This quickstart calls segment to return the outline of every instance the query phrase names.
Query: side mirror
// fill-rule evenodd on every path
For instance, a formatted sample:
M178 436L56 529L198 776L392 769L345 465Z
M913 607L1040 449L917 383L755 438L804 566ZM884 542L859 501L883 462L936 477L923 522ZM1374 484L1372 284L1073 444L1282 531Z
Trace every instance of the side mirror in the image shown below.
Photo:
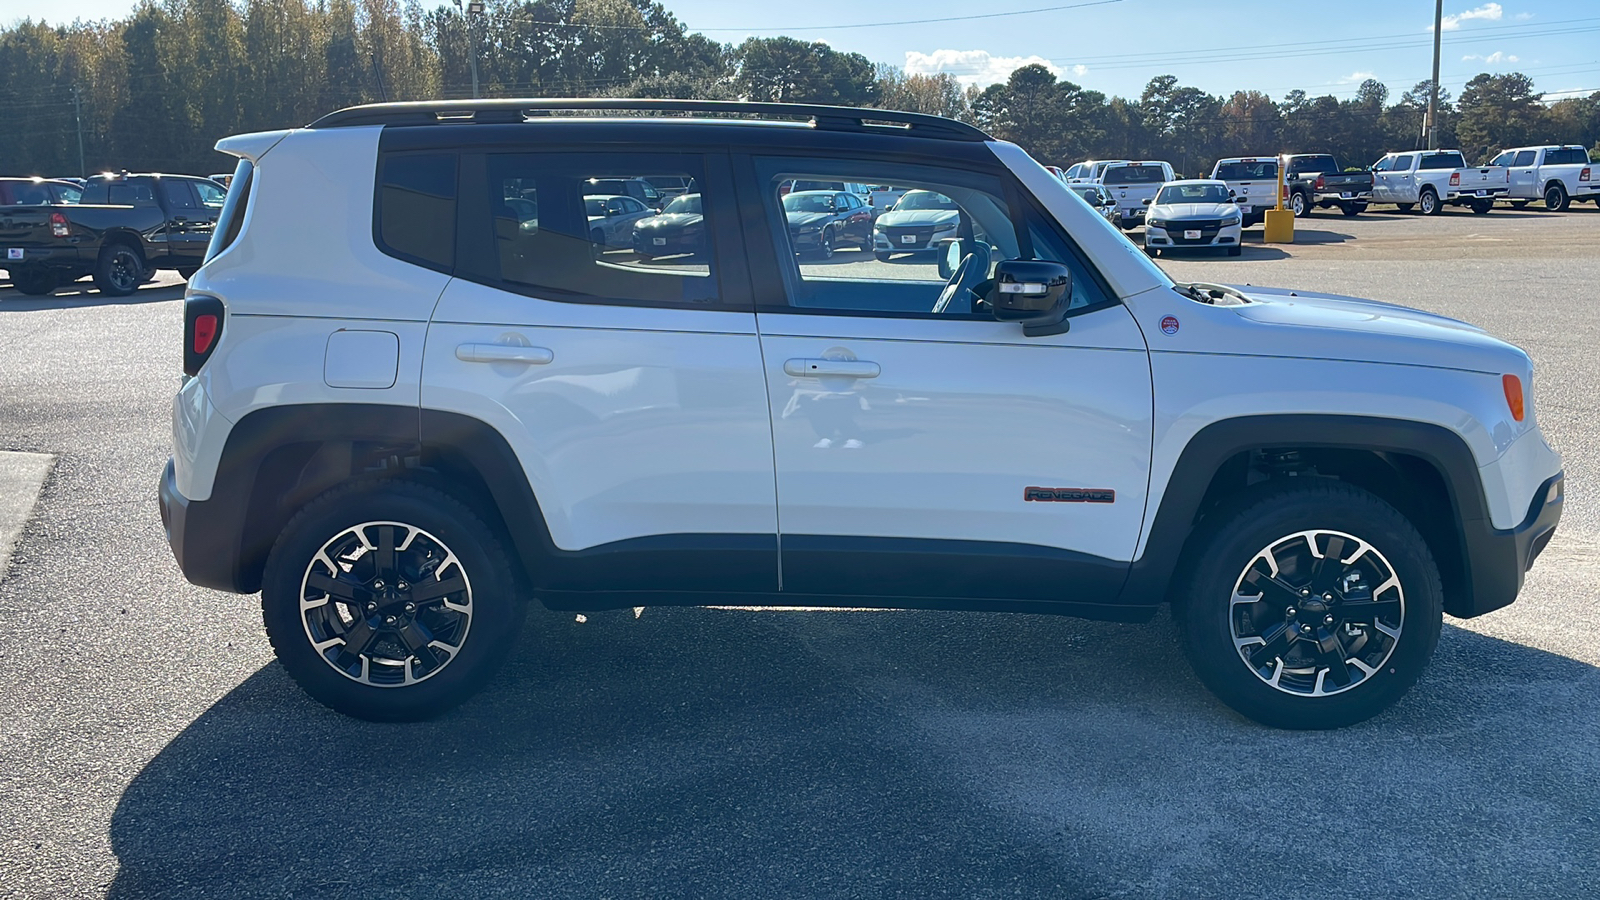
M1151 205L1153 199L1149 198L1146 198L1141 201L1142 205L1147 206Z
M987 282L984 299L989 303L995 317L1003 321L1019 321L1026 337L1047 336L1068 332L1070 325L1065 319L1071 294L1072 278L1070 270L1060 262L1037 260L1003 260L996 265L994 277Z
M1233 189L1229 189L1229 196L1231 197L1236 196L1237 192Z
M1245 203L1248 198L1235 196L1232 201L1239 204Z

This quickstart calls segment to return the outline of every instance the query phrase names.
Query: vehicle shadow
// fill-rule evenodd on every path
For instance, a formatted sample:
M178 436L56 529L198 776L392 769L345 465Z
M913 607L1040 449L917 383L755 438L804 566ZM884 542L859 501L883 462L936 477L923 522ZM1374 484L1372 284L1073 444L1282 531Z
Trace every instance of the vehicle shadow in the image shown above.
M333 715L304 698L275 663L260 670L205 712L146 765L120 797L109 833L120 866L109 896L698 896L1325 896L1326 867L1304 864L1307 840L1322 860L1352 860L1390 896L1582 896L1595 885L1587 854L1600 843L1599 669L1559 656L1447 626L1432 670L1401 704L1370 722L1335 732L1283 733L1244 722L1204 692L1181 657L1170 620L1134 626L1025 615L911 612L650 609L636 622L631 614L538 615L514 657L486 693L435 722L382 726Z
M92 282L84 281L61 286L49 295L31 296L25 295L6 284L0 287L0 311L22 312L94 306L125 305L181 300L184 296L185 284L149 284L141 286L135 293L122 297L105 296L95 289Z

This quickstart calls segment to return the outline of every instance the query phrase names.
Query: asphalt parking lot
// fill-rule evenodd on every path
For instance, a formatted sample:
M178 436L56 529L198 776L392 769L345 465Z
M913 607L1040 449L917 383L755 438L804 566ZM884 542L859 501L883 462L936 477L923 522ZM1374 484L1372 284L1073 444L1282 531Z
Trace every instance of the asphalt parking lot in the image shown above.
M187 585L164 545L154 491L170 442L168 412L179 369L180 286L168 275L125 299L100 298L85 282L40 299L0 286L0 449L56 456L0 589L0 895L31 897L1245 897L1594 897L1600 888L1600 556L1600 330L1600 210L1587 204L1568 213L1316 216L1297 222L1300 244L1266 247L1252 228L1243 257L1163 257L1176 279L1300 287L1404 303L1472 321L1528 349L1537 364L1535 404L1545 432L1566 457L1569 497L1562 528L1514 606L1473 621L1448 620L1432 668L1400 704L1372 721L1333 733L1284 733L1250 724L1213 699L1188 670L1169 620L1135 626L1007 614L679 609L531 618L519 651L486 693L435 723L381 726L339 717L306 699L272 660L254 599Z

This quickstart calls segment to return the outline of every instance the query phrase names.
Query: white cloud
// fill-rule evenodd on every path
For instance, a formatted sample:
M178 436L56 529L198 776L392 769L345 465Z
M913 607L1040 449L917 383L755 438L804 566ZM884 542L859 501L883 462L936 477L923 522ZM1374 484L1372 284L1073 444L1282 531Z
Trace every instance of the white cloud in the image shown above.
M1375 73L1368 71L1357 71L1338 79L1337 84L1358 84L1369 79L1375 78Z
M963 84L983 86L1005 81L1014 70L1029 65L1041 65L1059 78L1067 74L1081 77L1088 72L1087 66L1077 65L1064 69L1037 55L1022 57L996 56L985 50L964 50L940 49L929 53L906 51L904 71L908 74L930 75L944 72L950 74Z
M1527 12L1523 12L1515 15L1514 18L1520 21L1525 21L1530 20L1535 17L1535 14Z
M1516 63L1520 62L1519 56L1507 54L1502 51L1496 51L1487 55L1480 55L1472 54L1461 57L1463 61L1480 61L1491 65L1503 63Z
M1504 14L1503 7L1498 3L1490 2L1475 8L1458 13L1443 15L1441 22L1442 30L1447 31L1459 30L1463 21L1474 20L1498 21L1502 19ZM1434 29L1430 25L1426 30L1430 32Z
M1544 92L1541 98L1543 102L1548 103L1563 99L1580 98L1585 98L1595 93L1594 89L1565 89L1563 90Z

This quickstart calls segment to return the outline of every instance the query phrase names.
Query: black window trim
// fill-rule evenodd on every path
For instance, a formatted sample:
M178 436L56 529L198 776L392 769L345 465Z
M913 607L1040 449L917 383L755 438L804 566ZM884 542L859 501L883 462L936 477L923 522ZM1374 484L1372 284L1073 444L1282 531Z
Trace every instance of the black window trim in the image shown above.
M457 219L454 277L483 286L535 299L587 306L631 307L741 313L753 313L749 269L744 260L743 236L739 232L733 182L725 149L697 146L658 146L649 150L617 145L594 146L553 145L531 143L520 145L499 144L463 151L458 162ZM703 183L713 191L709 211L703 212L712 248L709 277L715 283L717 299L706 302L614 298L510 281L500 277L500 263L495 244L488 196L481 188L487 184L489 155L572 155L576 154L608 158L622 156L692 157L699 160ZM702 189L702 210L706 209L706 196Z
M881 161L891 165L909 164L960 171L999 179L1008 207L1025 215L1024 225L1034 219L1053 231L1084 272L1088 273L1105 300L1067 312L1068 319L1122 305L1122 301L1082 249L1016 177L1014 173L998 162L992 166L904 155L884 156ZM951 321L996 321L984 313L938 314L932 312L810 307L794 306L774 240L755 239L747 245L752 267L750 275L755 292L756 313L891 319L906 319ZM770 230L763 188L757 167L758 158L778 158L835 160L860 163L862 155L840 150L806 149L786 152L773 148L750 148L734 154L736 186L740 191L740 208L745 218L745 234L763 235ZM1030 258L1035 256L1030 229L1021 226L1017 233L1019 252ZM764 300L768 296L781 298L781 303Z

